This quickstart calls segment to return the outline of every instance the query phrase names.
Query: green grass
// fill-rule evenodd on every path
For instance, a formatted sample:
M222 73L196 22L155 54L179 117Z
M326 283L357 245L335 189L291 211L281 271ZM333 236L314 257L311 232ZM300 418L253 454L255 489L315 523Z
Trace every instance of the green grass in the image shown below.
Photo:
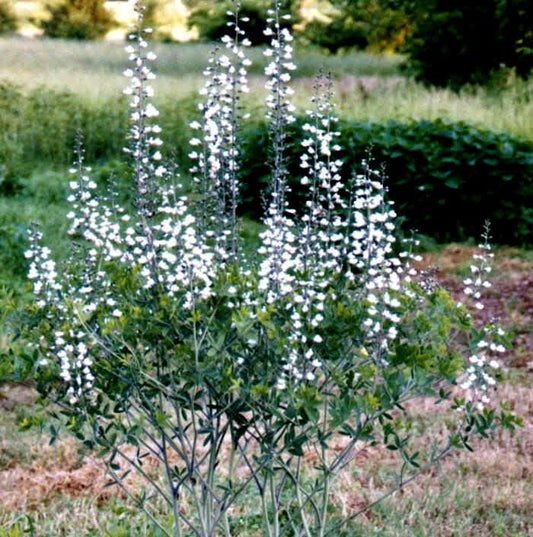
M465 89L458 94L446 89L427 88L410 80L399 80L397 85L383 85L368 93L357 89L341 102L340 113L343 118L365 121L382 121L392 119L401 121L426 119L433 120L441 118L453 121L464 121L480 128L496 131L505 131L522 138L533 140L533 101L530 97L533 87L533 79L528 82L515 81L508 87L503 88L499 91L482 89Z
M64 91L69 91L83 96L90 100L108 99L119 94L124 86L124 78L120 75L128 63L123 43L111 42L86 42L46 39L0 38L0 79L9 80L29 89L43 85ZM159 55L155 66L159 79L155 84L160 97L177 99L198 90L202 83L202 74L206 66L212 46L208 44L174 44L154 43L153 50ZM404 57L394 56L381 57L361 52L354 52L342 57L327 57L315 50L303 50L296 53L296 60L299 66L296 77L312 77L325 65L337 77L350 74L378 76L382 77L396 74ZM260 48L254 48L247 53L254 63L249 72L253 75L261 75L267 62Z
M449 479L442 479L439 493L424 498L408 498L406 502L386 501L366 521L347 525L347 529L337 532L338 537L523 537L529 537L527 508L523 506L510 510L506 508L505 499L501 497L487 503L481 501L477 490L465 490ZM16 515L5 519L4 529L0 528L0 537L21 537L27 535L47 537L158 537L162 534L153 528L137 509L121 501L109 501L102 505L91 499L71 500L67 498L58 498L47 505L46 510ZM234 537L259 537L260 516L251 514L235 517L231 522Z
M466 121L480 127L500 131L504 130L521 137L533 140L533 117L532 82L511 80L494 89L466 89L457 94L448 90L430 89L400 76L399 68L404 59L400 56L378 56L362 52L355 52L340 56L327 56L313 49L297 50L296 63L300 66L296 73L297 105L302 111L307 105L312 85L309 80L322 68L330 70L336 82L337 98L342 116L347 119L379 121L389 119L430 119L443 118ZM9 80L29 90L43 85L61 91L68 91L80 96L89 105L104 106L108 101L117 99L126 81L120 74L128 64L122 43L104 42L84 42L43 39L0 38L0 80ZM159 78L155 83L158 102L175 102L196 93L202 84L202 72L207 63L211 46L204 44L166 44L158 43L153 46L159 57L154 66ZM248 52L254 63L251 72L252 87L258 90L258 96L247 100L249 106L260 113L265 60L260 49L252 49Z

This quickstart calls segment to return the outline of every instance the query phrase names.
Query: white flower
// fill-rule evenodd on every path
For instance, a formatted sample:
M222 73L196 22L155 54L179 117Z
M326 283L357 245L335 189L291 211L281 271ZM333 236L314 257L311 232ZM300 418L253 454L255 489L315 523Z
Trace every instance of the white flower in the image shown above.
M159 116L159 111L155 108L153 104L149 103L148 103L144 111L145 114L147 118L155 117Z
M286 389L287 386L286 381L284 378L280 378L277 380L276 387L278 390L282 390Z

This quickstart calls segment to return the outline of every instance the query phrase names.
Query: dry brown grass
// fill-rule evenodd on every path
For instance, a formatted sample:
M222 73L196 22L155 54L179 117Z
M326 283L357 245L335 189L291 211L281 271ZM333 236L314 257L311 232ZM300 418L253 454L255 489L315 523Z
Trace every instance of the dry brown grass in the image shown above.
M529 497L533 493L531 469L533 465L533 402L529 387L503 384L498 393L498 399L508 401L515 412L524 418L524 428L514 435L501 433L491 440L474 442L475 455L465 452L456 453L444 460L439 478L435 469L410 485L401 495L423 500L426 494L436 494L442 485L441 478L456 479L463 489L482 490L488 503L504 501L509 508L524 509ZM0 472L0 512L40 510L57 497L79 498L86 497L102 502L113 496L125 497L118 487L105 488L109 480L102 462L89 453L81 457L75 440L65 437L52 446L46 445L46 438L42 438L40 443L32 447L32 462L29 466L15 462ZM380 446L365 449L356 456L352 464L338 476L333 491L333 501L345 515L362 508L385 492L386 484L377 473L368 468L391 468L397 464L397 455ZM22 401L31 402L33 395L31 388L16 387L4 392L3 406L13 407ZM410 404L409 413L413 419L425 420L433 415L433 405L424 399ZM331 443L332 454L338 453L345 447L347 440L340 438ZM318 461L315 452L307 452L305 462L311 467ZM145 465L154 476L157 472L156 461L148 459ZM130 483L134 490L144 486L141 478L133 478ZM228 456L229 448L225 448L222 455L222 465ZM249 472L242 467L239 473L243 478ZM438 429L443 422L435 424Z
M106 479L100 462L91 457L85 457L80 466L76 466L77 461L76 450L72 442L63 442L59 450L44 449L45 454L49 457L37 461L29 468L14 467L0 472L0 480L3 484L0 494L0 505L2 510L18 512L39 509L58 496L67 496L71 498L77 498L81 496L87 496L98 499L105 499L109 494L104 487Z
M531 271L532 262L507 251L496 255L495 287L491 290L491 307L495 308L504 325L513 327L518 348L503 359L510 370L518 372L498 388L496 399L508 402L512 410L524 418L524 427L515 433L501 432L491 439L472 442L476 453L457 452L443 460L440 471L434 469L392 497L389 504L391 508L400 510L411 501L418 507L411 511L401 511L406 529L419 523L417 512L440 521L436 537L456 536L453 524L445 519L461 516L457 507L460 497L479 497L480 520L489 515L484 510L515 514L526 519L533 511L533 399L532 395L533 377L528 368L531 362L531 330L533 277ZM87 499L104 506L109 499L125 499L119 487L105 488L108 481L103 464L93 454L80 454L76 442L70 438L62 438L50 447L46 434L17 433L12 430L21 411L32 408L35 398L33 388L26 386L5 386L0 391L0 416L10 433L0 440L0 491L0 516L16 512L44 512L48 505L61 499ZM364 508L387 490L387 471L398 463L397 455L378 445L359 452L351 465L340 473L332 489L333 501L339 512L348 515ZM428 256L425 266L433 266L439 280L461 300L461 267L467 267L472 252L470 248L451 246L440 253ZM435 420L434 405L429 400L418 400L409 405L408 412L411 419L424 429L429 428L444 439L446 414L442 412ZM490 537L490 525L464 531L466 535ZM346 439L339 438L331 443L331 454L338 453L346 444ZM145 466L153 476L159 472L156 460L148 459ZM130 477L130 486L139 491L145 483L138 477ZM311 468L317 461L317 455L310 450L304 459ZM377 524L376 514L367 513L362 520L364 524ZM222 466L228 457L229 447L222 451ZM244 467L239 470L240 477L248 476L248 470ZM11 449L14 455L8 464L5 460ZM424 448L425 436L420 435L420 447Z

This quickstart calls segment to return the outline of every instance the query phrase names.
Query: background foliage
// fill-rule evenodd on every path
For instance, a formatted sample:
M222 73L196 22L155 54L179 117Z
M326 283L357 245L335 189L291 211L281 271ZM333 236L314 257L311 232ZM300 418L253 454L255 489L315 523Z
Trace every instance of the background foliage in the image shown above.
M198 27L201 40L216 41L228 33L227 20L227 12L233 10L233 2L229 0L214 2L207 0L186 0L186 4L191 10L191 14L188 20L189 27ZM267 16L267 11L271 6L271 2L267 0L243 0L239 11L242 19L250 19L241 21L240 26L246 33L246 37L255 45L263 45L268 43L268 39L263 33ZM296 1L292 0L289 4L293 6L292 12L297 13Z
M370 49L376 52L400 50L412 31L414 24L414 3L409 0L404 1L390 0L330 0L332 8L328 13L330 22L316 20L304 25L300 34L303 39L326 49L333 53L349 48Z
M384 123L340 122L342 157L347 165L343 171L346 179L354 170L350 168L350 163L358 163L370 154L386 172L391 197L396 203L400 213L406 220L403 227L416 229L435 237L438 241L466 240L476 234L480 221L491 217L495 241L512 244L531 243L533 224L532 200L533 184L533 145L504 133L498 133L477 129L465 123L454 123L438 120L401 123L396 121ZM246 208L255 215L260 211L261 199L257 192L257 180L264 184L268 175L266 140L268 135L266 127L260 123L244 133L245 161L242 179L245 185ZM293 200L297 206L302 194L296 178L300 175L298 150L294 149L287 159L293 183ZM294 140L302 139L303 135L300 130Z
M16 29L17 25L17 21L11 5L8 0L0 0L0 34L10 32Z
M464 122L413 120L382 122L344 121L340 122L342 155L346 163L359 162L370 152L389 177L390 195L406 219L405 226L430 235L439 241L464 240L476 235L483 220L490 217L493 222L493 231L496 242L511 244L532 244L533 143L507 134L476 128ZM11 196L25 191L27 180L36 166L48 165L66 167L71 163L76 132L80 129L84 134L87 158L102 165L102 182L108 171L120 181L123 176L122 140L128 128L127 110L123 100L93 106L71 93L60 93L42 88L26 93L11 84L0 85L0 126L4 135L0 139L0 193ZM263 190L270 172L267 163L267 126L261 122L255 122L242 133L245 164L242 171L244 211L255 218L261 215ZM195 117L195 98L178 102L166 101L160 105L165 140L174 148L170 156L181 164L181 172L186 178L189 129L187 123ZM293 202L301 198L298 143L289 152L289 164L293 181ZM347 165L343 172L346 178L353 172ZM294 136L297 141L302 136L300 132ZM124 177L123 184L127 184L129 177Z
M486 83L495 72L503 66L515 69L519 75L526 77L533 67L533 29L531 15L531 4L525 0L487 0L481 3L475 0L431 0L424 3L426 10L419 12L416 27L406 49L410 57L410 66L418 79L431 84L456 88L467 83Z
M49 4L48 8L51 16L46 20L42 21L41 26L46 36L56 38L79 39L96 39L103 38L108 31L113 27L114 21L111 15L104 5L105 0L68 0L57 3Z
M286 8L292 15L290 25L302 44L315 46L334 54L353 49L370 51L374 53L408 53L409 73L424 83L457 89L466 84L485 84L491 81L498 72L512 70L525 79L533 68L533 32L531 4L526 0L487 0L481 3L474 0L331 0L311 4L298 0L286 0ZM99 39L118 24L104 7L105 0L49 0L49 18L39 23L46 36L76 39ZM213 42L226 33L226 12L232 9L232 1L184 0L190 11L188 27L198 29L200 40ZM266 0L242 0L241 16L250 20L241 24L254 45L264 45L263 22L270 2ZM155 28L155 37L168 42L175 38L168 29L159 31L167 0L147 0L146 21ZM9 4L2 0L0 4L0 32L14 30L14 21ZM315 5L309 15L309 5Z

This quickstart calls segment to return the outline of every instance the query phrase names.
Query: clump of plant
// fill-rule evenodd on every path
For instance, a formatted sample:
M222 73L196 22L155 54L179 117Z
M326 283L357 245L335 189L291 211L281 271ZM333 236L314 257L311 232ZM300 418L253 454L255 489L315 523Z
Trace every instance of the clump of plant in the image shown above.
M105 0L58 0L60 1L48 4L49 17L41 22L41 27L46 36L54 38L61 38L85 40L93 40L103 38L112 27L114 26L115 22L111 14L105 7Z
M294 121L291 99L292 35L282 22L287 18L277 0L267 18L267 106L271 146L271 180L257 252L245 254L237 212L240 189L239 174L240 96L248 91L246 47L249 43L240 27L238 1L230 14L233 36L226 36L210 58L199 118L192 126L198 133L191 141L196 195L187 200L171 165L162 162L158 111L151 102L154 54L148 50L140 3L136 5L140 23L126 49L133 66L124 73L131 83L124 92L132 98L128 152L131 157L133 204L121 206L115 196L99 197L80 144L70 183L72 253L65 263L57 265L36 229L27 252L35 297L35 349L40 390L60 404L69 430L104 457L111 476L146 512L164 535L231 536L231 512L251 493L259 499L262 535L331 536L360 513L332 514L331 493L338 473L371 446L382 444L397 455L398 468L389 489L399 489L457 448L470 448L471 437L489 434L497 425L515 426L514 417L489 405L506 334L495 324L475 329L467 309L413 268L416 257L409 248L399 254L394 235L396 213L388 202L381 174L364 161L347 183L341 179L331 85L326 75L318 76L302 144L300 184L308 192L305 214L298 220L288 203L289 188L285 156L289 143L287 127ZM417 398L438 403L434 411L451 413L422 444L410 425L408 407ZM489 286L491 247L485 242L465 284L476 308L482 308L482 291ZM127 486L130 471L144 478L148 488L138 493ZM166 506L168 515L162 518L150 508L155 496Z

